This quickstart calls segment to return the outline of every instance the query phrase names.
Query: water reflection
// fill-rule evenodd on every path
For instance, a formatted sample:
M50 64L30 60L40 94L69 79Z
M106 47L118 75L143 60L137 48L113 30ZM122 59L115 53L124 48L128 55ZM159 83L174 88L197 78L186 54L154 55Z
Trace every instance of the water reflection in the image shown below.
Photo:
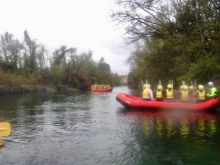
M117 112L122 121L127 122L122 124L129 125L130 129L134 130L132 135L137 135L135 139L137 143L141 148L135 151L139 154L139 158L135 158L134 162L137 164L153 164L158 165L162 164L165 165L176 164L180 165L185 164L191 165L210 164L215 164L220 153L216 151L218 145L219 137L219 133L217 129L219 125L219 114L217 111L209 112L204 112L162 111L141 111L136 109L126 110L128 109L119 108ZM208 159L203 159L206 157Z
M219 149L219 139L220 133L218 129L220 125L218 113L198 113L163 111L140 111L133 109L128 111L119 104L115 99L118 92L132 93L131 89L124 87L113 88L111 93L100 93L84 92L65 94L61 93L51 94L22 94L10 96L10 95L0 97L2 100L0 111L0 121L9 121L12 125L12 135L5 140L5 147L0 150L0 160L1 164L70 164L78 165L85 164L92 164L101 165L106 164L111 165L131 165L135 164L140 165L144 164L161 165L168 165L172 164L179 165L198 165L197 160L202 160L204 164L213 164L219 161L220 154Z
M180 122L181 127L180 128L180 132L181 136L183 136L184 138L188 138L187 137L190 132L189 124L190 124L188 119L187 118L183 118Z
M118 114L124 116L129 116L129 118L135 118L142 123L141 127L143 127L143 129L145 136L146 137L150 136L152 132L153 133L156 132L159 137L168 137L174 136L177 134L183 138L187 138L190 134L195 134L199 138L209 135L210 136L214 136L217 131L217 122L219 119L219 114L217 111L209 112L195 112L173 111L143 111L136 109L132 109L128 110L124 109L118 110Z

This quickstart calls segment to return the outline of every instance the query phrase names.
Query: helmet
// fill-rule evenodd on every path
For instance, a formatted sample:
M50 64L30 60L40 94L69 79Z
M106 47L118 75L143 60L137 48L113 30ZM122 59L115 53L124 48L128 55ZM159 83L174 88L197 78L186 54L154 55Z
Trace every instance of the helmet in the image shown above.
M144 90L146 88L150 88L150 84L144 84L143 88L144 86Z
M194 90L194 87L192 86L190 86L189 89Z
M160 85L158 85L157 89L160 90L162 90L162 86Z
M208 84L209 86L213 86L213 82L209 82Z
M186 86L183 86L183 90L188 90L188 86L184 85Z
M150 84L146 84L147 88L150 88L151 87Z
M198 87L199 90L203 90L204 88L204 86L200 85Z
M169 85L168 83L167 88L173 88L173 87L170 83Z

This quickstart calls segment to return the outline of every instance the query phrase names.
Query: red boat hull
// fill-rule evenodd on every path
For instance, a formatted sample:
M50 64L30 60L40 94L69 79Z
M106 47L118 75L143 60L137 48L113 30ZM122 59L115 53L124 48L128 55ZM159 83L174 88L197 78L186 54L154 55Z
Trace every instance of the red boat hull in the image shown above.
M116 97L116 100L126 107L131 108L137 108L156 109L175 109L190 110L194 110L198 111L209 110L217 108L219 105L219 101L217 98L213 98L201 103L184 103L180 101L168 102L170 101L155 101L157 100L150 101L146 101L144 100L140 97L135 96L123 93L118 93Z
M101 89L99 88L95 89L91 89L91 91L100 92L109 92L113 90L113 88L111 87L109 88Z

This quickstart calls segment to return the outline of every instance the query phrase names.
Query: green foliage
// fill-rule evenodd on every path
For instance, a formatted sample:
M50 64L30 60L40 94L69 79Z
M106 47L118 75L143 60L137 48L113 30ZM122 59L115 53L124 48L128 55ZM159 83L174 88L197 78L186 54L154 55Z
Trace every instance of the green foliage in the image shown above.
M42 85L51 85L52 84L51 79L51 77L50 68L46 67L48 68L42 68L38 70L40 71L35 72L35 74L38 79L39 84Z
M23 73L18 71L12 72L3 72L1 69L0 72L0 77L1 77L0 81L0 85L11 86L29 85L33 85L38 83L37 82L33 74L26 75Z
M213 58L202 59L200 60L196 63L192 64L189 71L186 75L184 75L182 79L189 80L195 79L202 83L205 83L210 80L215 80L216 74L217 76L220 72L219 57L211 57Z
M77 55L77 48L68 48L64 45L57 49L53 53L52 58L46 57L44 56L48 55L46 47L30 37L27 31L25 29L24 34L24 42L19 42L19 40L13 38L12 34L7 32L1 35L0 42L0 65L2 78L0 84L5 85L19 85L24 84L26 85L31 84L42 85L46 85L59 88L63 85L83 89L87 89L94 83L115 85L119 85L120 80L119 76L111 73L111 68L109 64L105 62L103 57L97 62L93 61L92 57L93 51L84 52ZM46 63L50 63L51 65L50 67L46 67ZM46 61L47 58L50 61Z
M103 57L99 60L101 61L98 63L98 68L100 71L104 71L111 72L110 65L106 63Z
M138 84L136 83L140 81L138 79L137 76L135 76L134 72L129 72L128 77L128 85L132 86L136 86Z
M121 85L121 76L120 76L116 73L112 75L113 79L113 83L112 81L113 86L117 86Z
M78 78L74 77L73 77L72 81L73 87L75 87L79 88L81 83L80 84L80 80Z
M52 84L54 84L56 86L60 86L62 84L63 74L61 69L59 65L53 65L50 70L51 80Z
M220 6L219 2L206 0L198 1L193 2L189 0L181 1L175 1L171 0L166 3L160 3L160 1L150 1L146 2L145 0L135 1L134 0L128 1L116 0L116 4L120 7L121 6L125 10L119 10L112 13L113 20L120 24L126 25L126 33L128 37L127 41L130 43L134 41L141 41L136 46L136 50L131 54L127 60L131 71L128 77L128 84L137 84L146 79L153 84L158 84L158 80L162 80L162 82L168 82L168 80L174 80L174 83L181 83L182 80L187 81L196 80L203 83L212 80L217 82L220 75L219 69L220 67L220 60L219 56L220 50L219 44L220 38L219 27L220 29L220 15L219 10Z

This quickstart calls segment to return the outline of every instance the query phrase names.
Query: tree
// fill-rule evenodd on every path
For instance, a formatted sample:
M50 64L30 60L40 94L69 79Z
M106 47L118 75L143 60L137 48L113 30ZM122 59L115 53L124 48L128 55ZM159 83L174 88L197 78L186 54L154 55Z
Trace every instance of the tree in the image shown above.
M23 49L23 45L19 42L19 40L13 38L13 34L6 32L5 31L4 35L1 35L0 48L0 52L4 53L2 54L0 54L2 56L1 60L6 64L4 65L8 65L9 68L12 68L17 69L18 67L21 68L22 66L22 53L21 53Z
M48 52L48 51L44 45L42 45L41 44L40 49L37 53L37 59L39 62L39 64L40 68L44 68L46 64L44 63L46 63L45 58L45 54L49 53Z
M57 50L55 50L53 54L54 56L54 60L53 65L60 65L62 60L64 63L65 64L66 64L66 60L65 57L66 59L65 55L68 53L72 53L70 54L75 53L76 53L76 48L72 48L66 49L68 48L64 45L62 46Z
M24 33L24 40L26 44L24 55L25 62L24 63L26 68L30 68L32 72L36 70L38 66L37 55L39 55L38 52L38 48L41 48L41 54L43 53L42 51L46 51L46 49L42 49L42 48L41 44L38 44L36 40L32 40L28 34L27 30L25 30Z
M128 43L133 43L141 39L145 39L149 37L155 37L159 39L163 39L166 37L166 33L170 34L168 35L173 35L173 30L174 22L172 21L173 17L170 12L168 4L164 4L162 5L161 1L155 0L145 1L147 0L138 0L140 1L134 0L127 1L121 0L116 0L115 2L120 8L121 6L121 10L116 11L112 11L110 15L113 21L116 22L121 25L126 25L125 34L129 35L128 38Z
M194 0L171 0L166 2L155 0L148 1L142 0L129 0L131 1L116 0L116 4L122 9L117 11L113 11L111 14L112 19L120 25L126 25L125 33L128 35L128 43L132 43L138 41L141 43L141 48L131 54L127 61L131 67L132 77L136 77L137 84L145 77L153 82L159 82L155 79L162 78L166 83L169 78L179 82L183 79L195 79L199 78L202 81L218 77L220 57L219 56L220 49L218 45L220 36L219 34L220 22L220 3L216 0L200 0L202 1ZM212 74L203 74L203 78L198 75L201 71L201 64L203 64L202 72L208 73L210 70Z
M98 64L98 69L101 71L106 71L110 73L111 73L110 65L106 63L104 58L102 56Z
M1 35L1 46L6 62L9 63L10 62L9 59L8 48L11 43L12 43L13 39L13 35L7 32L5 32L4 35Z
M76 71L76 75L77 75L79 71L85 62L86 61L90 59L92 57L93 53L92 51L88 51L88 53L86 54L84 54L84 58L80 63Z

